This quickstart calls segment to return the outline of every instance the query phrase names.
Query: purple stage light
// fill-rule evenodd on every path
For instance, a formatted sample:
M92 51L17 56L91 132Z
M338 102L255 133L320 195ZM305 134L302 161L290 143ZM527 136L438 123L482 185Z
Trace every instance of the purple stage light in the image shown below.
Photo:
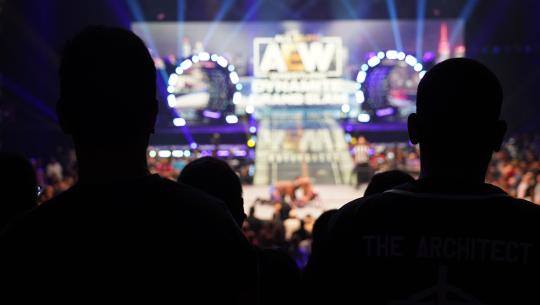
M211 151L205 150L200 152L200 157L204 157L213 155L212 154Z
M247 152L243 150L236 150L238 151L234 151L234 156L240 157L244 157L247 156Z
M376 112L376 116L381 117L393 115L395 112L396 111L392 108L389 107L387 108L378 109Z
M217 152L217 156L220 157L228 157L230 155L229 151L225 150L218 150Z
M208 110L204 110L202 114L206 117L215 119L219 119L221 117L221 113L217 112L210 111Z
M430 51L426 52L425 52L422 58L422 61L425 62L430 62L434 60L435 58L435 53Z

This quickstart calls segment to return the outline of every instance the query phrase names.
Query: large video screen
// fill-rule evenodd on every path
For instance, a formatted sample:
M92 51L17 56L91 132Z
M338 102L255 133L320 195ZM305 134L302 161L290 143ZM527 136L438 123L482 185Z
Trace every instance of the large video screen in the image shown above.
M400 21L380 20L355 20L347 21L218 22L145 22L132 24L132 30L145 40L167 85L167 103L185 121L202 122L223 121L229 118L245 115L257 118L271 117L287 119L291 116L317 117L326 116L342 119L353 119L362 123L379 122L403 122L409 113L415 111L416 89L419 81L427 69L435 63L447 58L464 56L463 22L458 20L424 21L421 25L413 20Z

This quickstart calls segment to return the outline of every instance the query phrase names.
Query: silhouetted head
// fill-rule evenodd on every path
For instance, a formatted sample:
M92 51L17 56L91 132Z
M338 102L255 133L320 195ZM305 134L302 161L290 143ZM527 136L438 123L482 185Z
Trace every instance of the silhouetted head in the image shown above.
M388 171L376 174L373 176L364 193L364 196L369 196L375 194L382 193L395 187L402 184L413 182L414 178L410 175L404 172L397 170Z
M152 59L143 41L133 33L123 29L99 26L86 28L66 44L60 64L60 98L56 106L63 131L72 136L76 144L99 145L110 147L145 146L153 129L157 113L156 88L156 70Z
M422 174L437 175L442 176L441 171L449 173L453 171L465 170L478 180L484 175L492 153L499 150L506 130L505 122L499 119L503 97L501 85L495 75L486 67L475 60L463 58L457 58L444 61L436 65L425 74L418 87L417 98L417 113L410 115L408 124L409 134L412 143L420 145L422 165ZM467 180L468 176L462 173L463 178Z
M178 178L178 182L192 186L209 194L223 201L227 206L237 224L241 227L243 222L246 217L243 206L242 187L239 177L236 174L225 161L211 157L204 157L195 160L186 165Z
M37 185L35 173L33 168L29 161L21 155L13 153L8 153L2 152L0 155L0 230L11 220L15 217L36 206L37 202Z
M313 251L319 250L320 245L326 237L331 218L339 210L335 209L331 209L324 212L318 217L313 226L312 233L312 240L313 238L312 247Z

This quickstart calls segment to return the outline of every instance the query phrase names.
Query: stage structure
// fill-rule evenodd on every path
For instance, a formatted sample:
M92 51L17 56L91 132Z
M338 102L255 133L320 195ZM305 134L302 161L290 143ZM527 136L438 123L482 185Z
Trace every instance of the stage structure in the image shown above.
M309 176L318 184L346 184L350 182L353 162L348 141L351 133L405 131L407 115L415 111L416 89L421 78L431 65L446 58L464 55L462 28L457 20L425 21L424 37L417 37L417 24L413 21L397 21L403 45L396 49L395 29L388 20L357 21L299 22L237 22L135 23L132 29L144 38L151 48L157 68L164 77L166 92L164 99L171 112L162 130L175 130L178 136L174 143L160 143L187 149L205 146L205 154L215 148L223 157L238 156L255 157L254 184L267 185L279 180L288 180L303 175ZM243 148L236 143L214 143L212 139L218 134L236 134L245 141ZM240 152L218 150L223 144L231 144Z

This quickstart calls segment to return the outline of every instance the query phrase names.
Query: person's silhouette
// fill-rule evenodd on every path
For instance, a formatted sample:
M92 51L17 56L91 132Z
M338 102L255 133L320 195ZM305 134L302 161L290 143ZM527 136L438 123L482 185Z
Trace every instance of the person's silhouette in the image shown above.
M32 166L24 156L14 153L0 152L0 231L2 231L8 223L21 216L26 212L35 207L37 204L38 189L35 172Z
M244 211L242 194L243 194L242 186L239 178L229 165L225 161L212 157L203 157L190 162L183 170L178 179L179 182L195 187L225 202L240 229L246 217ZM296 304L298 300L298 286L300 283L300 272L294 261L287 254L271 249L262 249L254 246L257 254L260 277L260 282L261 304Z
M59 300L76 297L74 300L92 298L122 299L122 302L148 297L178 301L196 299L198 303L251 303L257 301L255 254L230 215L223 203L193 188L150 174L146 166L146 150L150 135L153 131L158 107L156 99L156 72L152 58L142 40L128 30L106 27L89 27L66 44L60 66L60 97L57 108L62 130L73 138L79 166L79 183L50 201L45 203L10 228L0 239L1 254L0 277L9 278L12 286L27 289L29 279L37 284L32 288L44 292L39 298Z
M241 183L239 178L231 168L225 161L212 157L202 157L187 164L181 172L178 178L178 182L192 186L223 201L226 205L239 227L241 227L246 217L244 210L243 192Z
M323 244L326 238L329 225L332 217L337 211L337 209L331 209L324 212L318 217L313 226L312 234L312 238L311 253L317 253L321 244Z
M364 196L368 196L381 193L388 190L405 183L413 182L414 178L410 175L402 171L396 170L392 170L388 171L375 174L371 179L365 191L364 192Z
M499 188L483 182L491 154L499 149L506 129L504 122L499 119L502 100L502 90L498 80L485 66L471 59L448 59L436 65L426 73L419 84L417 98L417 112L409 117L408 128L412 143L420 145L421 159L421 175L419 180L399 186L385 192L355 200L344 206L332 217L327 237L318 254L310 263L305 284L314 300L335 304L363 303L370 304L540 304L540 296L536 293L538 285L538 249L540 243L537 225L540 220L540 207L529 202L512 198Z

